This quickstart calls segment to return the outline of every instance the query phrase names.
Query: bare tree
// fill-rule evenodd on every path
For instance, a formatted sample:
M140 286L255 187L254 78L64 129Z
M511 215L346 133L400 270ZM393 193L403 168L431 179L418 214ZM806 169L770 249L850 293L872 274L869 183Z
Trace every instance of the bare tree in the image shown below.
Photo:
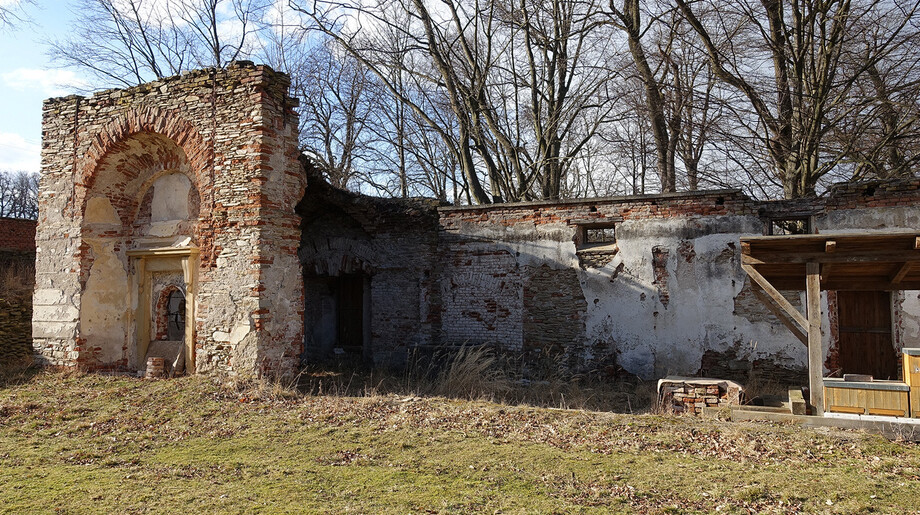
M16 0L9 3L0 4L0 30L8 29L19 23L27 20L23 9L25 5L35 3L31 0Z
M125 87L172 75L197 67L224 66L236 58L247 55L254 28L252 21L263 10L263 0L208 0L195 2L191 0L82 0L76 10L71 36L51 42L49 56L60 66L77 68L88 72L99 82L93 86L107 85ZM229 15L223 8L229 6Z
M427 130L439 135L459 167L465 188L476 203L535 198L558 198L566 169L603 122L607 100L602 89L609 79L606 69L593 60L607 58L597 50L603 44L597 10L591 1L559 0L543 5L492 1L456 2L452 0L436 4L437 11L421 0L375 4L322 2L319 10L305 6L297 7L376 75L396 101L425 123ZM447 107L452 117L446 124L440 106ZM362 20L359 27L352 20Z
M14 218L37 219L37 212L38 174L21 171L0 171L0 216Z
M915 19L920 2L899 6L880 1L861 2L855 5L849 0L777 0L743 1L731 6L676 0L677 5L706 48L713 73L726 84L742 93L756 116L760 139L786 197L791 198L815 194L818 180L833 170L846 156L841 152L828 152L827 135L847 117L860 102L848 103L857 81L898 44L902 33ZM861 45L865 27L885 25L889 30L869 48ZM704 24L696 14L701 7L690 4L701 4L719 19L714 23ZM756 63L770 62L769 75L764 74L766 67ZM739 28L746 29L742 38L737 37Z

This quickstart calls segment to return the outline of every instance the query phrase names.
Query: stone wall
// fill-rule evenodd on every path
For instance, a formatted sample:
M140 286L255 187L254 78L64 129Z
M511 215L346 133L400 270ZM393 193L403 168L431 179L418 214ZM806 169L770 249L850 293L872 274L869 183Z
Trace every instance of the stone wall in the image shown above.
M32 220L15 219L0 217L0 367L31 361L32 352L31 337L32 300L31 296L34 285L35 237L36 222Z
M19 219L0 217L0 252L5 252L9 253L22 252L30 254L34 253L35 249L36 220Z
M0 295L0 367L29 362L32 357L31 332L31 291L14 292L6 291Z
M724 191L472 207L440 208L441 235L439 252L446 264L441 281L444 304L442 339L447 343L494 343L513 351L529 346L565 350L565 362L574 369L602 368L613 362L629 372L645 378L702 373L744 380L755 374L762 380L784 383L802 380L806 361L805 348L751 294L749 281L740 267L739 237L763 234L773 218L807 217L818 232L886 231L915 230L920 216L920 180L892 183L839 186L825 199L770 202L753 201L736 191ZM905 292L896 305L896 340L920 341L916 292ZM584 229L601 226L615 227L615 245L586 245ZM825 354L831 357L835 343L834 309L824 320ZM801 292L785 292L799 306ZM825 310L833 299L833 293L824 295Z
M37 285L34 297L34 345L41 362L94 368L136 368L136 323L138 303L136 263L128 256L131 251L165 247L196 248L199 256L188 276L196 278L194 334L196 370L255 374L289 373L296 366L302 343L302 286L296 254L300 222L293 209L304 192L305 180L297 161L295 101L287 96L289 79L265 66L237 62L225 70L201 70L123 90L104 91L87 98L75 96L47 100L44 105L42 166L37 239Z
M440 327L440 293L437 288L440 264L437 254L437 202L430 200L379 199L357 195L330 187L317 176L311 176L306 195L297 208L302 218L302 239L298 253L303 267L306 299L304 361L311 362L327 360L344 351L339 341L344 339L336 331L360 326L363 331L360 353L349 360L393 367L404 366L409 347L431 344ZM342 315L343 302L340 279L344 276L364 280L360 308L351 305L351 315ZM359 320L339 320L340 316L358 316Z

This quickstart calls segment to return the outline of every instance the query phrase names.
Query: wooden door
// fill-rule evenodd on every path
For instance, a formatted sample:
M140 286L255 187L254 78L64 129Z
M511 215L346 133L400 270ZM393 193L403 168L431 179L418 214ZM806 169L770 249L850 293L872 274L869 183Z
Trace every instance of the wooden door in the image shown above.
M897 379L897 356L892 344L891 313L891 300L889 292L865 291L841 291L837 293L838 305L838 316L840 363L843 373L869 374L878 379Z

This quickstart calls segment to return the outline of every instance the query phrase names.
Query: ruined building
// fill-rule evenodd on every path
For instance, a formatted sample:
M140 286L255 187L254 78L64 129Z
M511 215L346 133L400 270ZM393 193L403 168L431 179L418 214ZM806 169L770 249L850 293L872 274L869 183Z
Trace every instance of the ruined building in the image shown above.
M760 202L734 190L466 207L443 206L435 201L369 198L326 185L297 152L297 101L288 96L288 77L266 67L237 62L226 70L199 71L133 88L47 100L45 106L33 326L35 353L47 364L139 370L149 355L169 355L188 371L284 375L303 363L343 354L380 366L403 366L413 350L485 343L530 359L551 359L574 370L618 368L645 378L698 373L723 376L757 367L775 374L804 369L806 348L756 300L740 263L739 237L786 229L828 232L917 230L920 181L839 186L820 200ZM889 338L892 360L896 349L920 340L920 301L916 291L872 294L825 293L825 369L856 371L866 362L859 337L841 337L864 327L875 338ZM874 373L881 378L896 366L886 357ZM871 311L881 319L863 321L858 314Z

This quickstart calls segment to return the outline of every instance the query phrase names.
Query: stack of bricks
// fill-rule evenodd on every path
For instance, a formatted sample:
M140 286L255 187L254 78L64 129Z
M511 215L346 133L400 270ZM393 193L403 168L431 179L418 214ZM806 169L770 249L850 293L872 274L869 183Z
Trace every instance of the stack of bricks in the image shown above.
M720 407L739 404L742 390L741 386L735 382L717 379L672 377L668 377L659 381L659 406L670 412L679 413L700 414L705 407Z

